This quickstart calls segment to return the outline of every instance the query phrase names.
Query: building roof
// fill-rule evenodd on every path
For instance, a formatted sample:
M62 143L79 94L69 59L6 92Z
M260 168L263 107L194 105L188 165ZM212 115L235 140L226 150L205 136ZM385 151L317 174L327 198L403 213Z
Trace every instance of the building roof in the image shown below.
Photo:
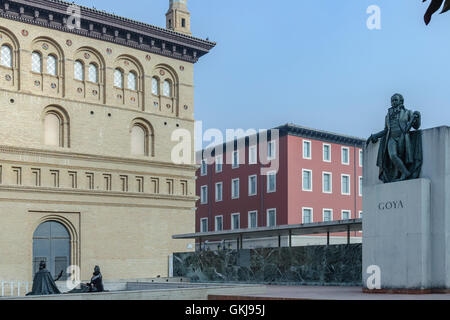
M227 240L239 238L246 239L265 238L281 236L290 236L317 234L336 233L362 230L362 219L352 219L348 220L344 220L325 222L319 222L306 224L290 225L285 225L270 227L262 227L250 229L243 229L198 233L174 235L171 237L174 239L194 239L203 241L208 240Z
M71 29L66 26L67 17L71 16L67 13L68 8L77 4L59 0L0 0L0 17L70 33L102 40L177 59L194 63L202 56L206 54L214 47L216 43L133 20L95 9L79 6L81 13L81 29Z
M279 126L269 130L267 140L271 139L270 130L276 129L279 130L279 137L290 135L319 140L326 142L336 143L346 145L355 146L361 148L365 145L366 140L361 138L352 136L335 133L327 131L310 128L289 123ZM234 142L234 148L245 138L245 145L248 146L250 142L250 137L254 137L255 135L248 135L248 136L237 138L233 141L223 143L222 147L225 153L227 144L231 143L232 145ZM199 161L202 157L204 151L208 150L212 150L221 145L219 143L218 145L201 150L196 152L196 160ZM215 155L214 150L211 154ZM259 136L260 133L255 134Z

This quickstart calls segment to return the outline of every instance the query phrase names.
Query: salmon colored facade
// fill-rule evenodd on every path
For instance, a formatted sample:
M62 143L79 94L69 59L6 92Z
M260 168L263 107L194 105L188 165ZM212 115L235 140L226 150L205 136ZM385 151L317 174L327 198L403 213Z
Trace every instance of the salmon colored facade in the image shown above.
M217 173L215 164L216 154L212 154L214 160L203 159L211 164L201 167L197 172L196 194L201 198L197 203L196 222L196 232L217 231L216 218L222 216L222 230L245 229L252 227L249 221L249 212L257 212L257 227L269 226L269 215L273 216L275 209L276 225L290 225L324 221L324 209L328 218L332 215L332 220L351 219L359 218L362 210L362 198L360 191L360 179L362 179L362 148L365 140L289 124L277 128L280 137L275 142L277 153L272 163L278 163L275 191L269 192L269 177L261 174L261 168L268 167L261 164L260 147L265 151L261 152L263 158L267 153L267 143L258 141L258 164L249 164L251 139L245 137L245 148L239 149L240 166L234 169L232 163L233 150L224 150L222 171ZM255 195L249 196L249 177L256 175L257 189ZM239 197L232 198L232 184L234 179L239 179ZM239 214L239 225L233 225L233 215ZM362 233L355 233L351 235L360 237ZM207 198L203 191L207 186ZM217 183L223 185L216 190ZM324 173L328 180L324 182ZM234 143L237 151L238 143ZM206 155L205 150L201 154Z

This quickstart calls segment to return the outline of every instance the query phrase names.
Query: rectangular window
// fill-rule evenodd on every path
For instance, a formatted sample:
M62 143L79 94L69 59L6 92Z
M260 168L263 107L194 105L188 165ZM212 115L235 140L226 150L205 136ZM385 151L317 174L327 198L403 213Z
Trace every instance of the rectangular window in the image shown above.
M312 191L312 172L311 170L303 169L302 174L302 190L305 191Z
M215 184L215 201L218 202L222 201L223 199L223 183L221 182Z
M232 214L231 218L231 222L232 230L236 230L240 229L240 214L238 213L234 214Z
M22 185L22 168L20 167L12 167L12 170L15 177L15 184L18 185Z
M363 167L363 150L359 150L359 167Z
M232 155L232 166L233 170L235 168L239 168L239 151L234 151Z
M94 173L86 173L86 186L88 190L93 190L94 188Z
M267 159L270 160L276 159L276 142L275 140L268 142L268 152Z
M363 212L361 211L359 211L359 219L362 219L363 215Z
M268 209L267 212L267 227L275 227L276 225L276 209Z
M139 193L143 193L144 191L144 177L136 177L136 191ZM173 186L173 182L172 180L172 184ZM170 194L173 194L173 190L172 193Z
M267 175L267 193L271 193L276 192L276 173L275 171L273 172L269 172Z
M201 204L207 204L208 202L208 186L202 186L201 189Z
M332 173L327 172L323 172L323 193L332 193Z
M69 171L69 173L70 185L72 189L77 189L78 186L77 182L78 184L77 177L77 172L71 171Z
M331 209L323 209L323 221L325 222L329 222L333 220L333 210Z
M184 18L182 18L182 22L181 25L182 23L182 28L185 28L186 26L186 19Z
M155 194L159 194L159 184L160 186L159 178L151 178L152 193L153 192Z
M257 146L251 146L249 149L249 163L250 165L257 164Z
M326 162L331 162L331 145L327 144L323 144L323 161Z
M303 159L311 159L311 141L304 140L303 143Z
M232 199L238 199L240 196L240 179L238 178L232 180Z
M205 159L202 159L201 164L201 176L206 176L207 174L207 163Z
M342 210L342 220L347 220L351 219L351 211L349 210Z
M188 194L188 181L182 180L181 182L180 180L181 193L183 196L187 196Z
M103 175L104 179L104 190L109 191L113 190L112 189L112 176L109 174L105 174Z
M249 196L255 196L257 193L257 176L255 175L251 176L249 176L249 188L248 192Z
M351 194L350 189L350 176L348 175L342 175L341 178L341 193L344 195L349 195Z
M60 184L59 179L59 171L57 170L50 170L50 172L52 179L52 184L53 184L52 186L56 188L59 188Z
M359 196L362 197L363 180L363 179L364 178L360 176L359 179L359 189L358 187L359 191Z
M167 179L166 182L167 190L167 194L172 195L174 194L174 180L172 179Z
M215 231L222 231L223 229L223 216L216 216L215 219Z
M217 156L215 159L215 169L216 173L218 173L222 172L223 168L223 156Z
M311 208L303 208L302 217L303 224L308 224L313 222L313 209Z
M208 218L202 218L200 224L200 232L205 233L203 232L208 232Z
M41 170L36 168L35 169L31 169L32 173L33 180L34 186L38 187L41 186Z
M122 192L128 192L128 176L120 176L121 184L121 188Z
M342 147L342 164L347 165L351 164L350 163L349 154L349 148L345 147Z
M248 214L248 227L251 228L257 228L257 211L250 211Z

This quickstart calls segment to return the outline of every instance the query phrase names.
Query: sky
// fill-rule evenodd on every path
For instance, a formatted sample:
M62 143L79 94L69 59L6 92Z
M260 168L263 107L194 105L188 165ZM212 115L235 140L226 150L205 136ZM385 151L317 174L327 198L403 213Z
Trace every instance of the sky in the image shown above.
M287 0L282 1L254 0L188 0L193 36L217 42L217 46L195 64L195 119L202 121L203 130L214 128L221 130L240 128L269 129L286 123L290 123L364 138L384 128L384 119L392 95L397 92L404 95L406 108L421 111L423 129L450 124L450 14L434 15L430 26L424 26L423 17L428 5L420 0ZM165 16L170 0L136 0L130 1L104 0L75 0L77 4L95 8L165 28ZM370 16L366 11L370 5L377 5L381 11L381 30L369 30L366 23Z

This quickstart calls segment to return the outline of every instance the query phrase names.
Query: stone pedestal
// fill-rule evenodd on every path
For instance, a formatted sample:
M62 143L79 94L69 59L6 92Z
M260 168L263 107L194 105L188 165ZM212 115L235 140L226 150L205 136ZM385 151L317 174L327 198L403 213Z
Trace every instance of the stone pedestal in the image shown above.
M424 290L440 290L448 291L450 287L450 127L439 127L423 130L423 145L424 161L422 169L421 179L407 181L388 184L383 184L378 178L379 171L376 162L379 144L372 144L364 151L363 212L363 286L367 287L367 280L370 275L367 271L368 266L379 265L381 274L381 290L417 291Z
M409 181L371 186L365 189L363 224L364 235L363 244L363 270L367 270L369 266L375 265L380 268L381 289L395 289L421 290L430 288L430 200L431 182L427 179L418 179ZM365 285L370 274L363 272L363 281Z

